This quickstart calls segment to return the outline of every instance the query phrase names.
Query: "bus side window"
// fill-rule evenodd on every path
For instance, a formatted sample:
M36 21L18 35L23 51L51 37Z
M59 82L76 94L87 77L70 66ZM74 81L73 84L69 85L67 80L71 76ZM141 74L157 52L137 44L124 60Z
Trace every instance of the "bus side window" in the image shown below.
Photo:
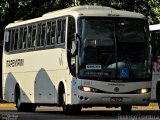
M5 44L5 51L8 52L9 52L10 40L11 36L10 38L11 35L11 31L9 30L10 31L5 31L5 38L4 36Z
M66 19L60 19L62 20L58 20L57 25L57 44L60 44L65 42L65 38L66 24Z
M19 49L22 49L23 39L23 28L24 27L20 28L20 35L19 38L20 36L19 43Z
M32 26L29 26L28 29L27 39L28 43L28 48L31 48L31 38Z
M51 25L51 44L54 45L55 43L56 38L55 37L56 24L56 21L53 21Z
M157 45L153 45L153 46L154 56L153 54L154 57L157 56L156 59L159 55L160 57L160 47L159 49L160 43L160 31L151 31L151 38L154 43L155 44Z
M51 45L51 22L47 22L46 35L46 36L47 42L46 40L47 44L47 45Z
M12 32L11 37L11 41L10 50L13 51L14 50L14 46L15 34L15 29L13 29Z
M157 53L159 57L160 55L160 47L159 49L160 43L160 31L156 31L155 34L155 39L157 43L157 48L158 46L157 50L158 48Z
M45 39L46 34L45 36L46 31L45 33L46 29L46 23L44 23L42 24L41 35L41 45L39 46L44 46L45 44L44 45Z
M32 36L31 47L35 47L36 45L36 25L35 25L33 26L32 27Z
M19 35L19 30L17 29L16 28L15 35L14 48L14 50L17 50L18 48L18 43L19 39L18 41Z
M15 29L14 35L14 39L13 50L17 50L18 46L18 29Z
M37 46L40 47L41 43L41 24L42 23L38 24L37 29Z
M25 49L26 47L27 34L27 27L25 27L23 31L23 36L22 49Z
M55 43L60 44L61 42L61 20L58 20L57 23L57 42Z
M64 43L65 42L65 38L66 26L66 19L63 19L62 22L62 27L61 34L62 38L61 39L61 43Z

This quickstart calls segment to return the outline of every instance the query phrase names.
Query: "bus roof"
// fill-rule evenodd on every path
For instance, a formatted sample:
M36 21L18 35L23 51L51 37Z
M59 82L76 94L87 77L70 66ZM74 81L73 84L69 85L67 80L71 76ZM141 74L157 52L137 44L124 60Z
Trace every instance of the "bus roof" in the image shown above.
M121 17L138 18L145 18L145 16L139 13L132 12L121 10L117 10L113 8L109 7L99 6L74 6L76 7L72 7L64 9L51 12L45 14L41 17L28 20L21 21L17 21L6 26L6 28L14 27L27 24L36 22L40 21L54 18L63 16L70 15L77 17L82 16L97 16L114 17Z
M149 26L150 30L150 31L159 30L160 30L160 24L153 24L155 25L151 25Z

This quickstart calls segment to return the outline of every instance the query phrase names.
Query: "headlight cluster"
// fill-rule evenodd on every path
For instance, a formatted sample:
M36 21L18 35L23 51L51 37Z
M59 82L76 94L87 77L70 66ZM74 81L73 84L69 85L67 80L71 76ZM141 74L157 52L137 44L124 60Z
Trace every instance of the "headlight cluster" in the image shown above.
M81 91L87 92L91 92L102 93L106 93L111 94L113 93L104 91L94 88L87 86L79 86L78 89L82 90ZM151 92L151 88L141 88L143 89L139 89L134 91L123 93L118 93L121 94L143 94ZM118 94L117 92L116 94ZM114 92L114 94L115 94L115 93Z
M152 90L149 88L141 88L143 89L136 90L135 93L140 94L144 94L150 92Z
M78 88L83 91L86 92L97 92L98 90L94 88L86 86L79 86Z

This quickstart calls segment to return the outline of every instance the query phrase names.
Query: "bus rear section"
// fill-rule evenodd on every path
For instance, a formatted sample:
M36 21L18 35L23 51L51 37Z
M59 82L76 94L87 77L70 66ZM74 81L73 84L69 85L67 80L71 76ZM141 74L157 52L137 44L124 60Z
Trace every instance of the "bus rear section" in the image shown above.
M150 25L149 28L150 26L151 41L153 41L154 45L153 44L154 53L153 51L154 55L153 53L154 60L153 62L152 77L152 86L151 97L151 101L153 102L157 102L160 108L160 47L159 49L160 43L160 24L156 24L154 25Z

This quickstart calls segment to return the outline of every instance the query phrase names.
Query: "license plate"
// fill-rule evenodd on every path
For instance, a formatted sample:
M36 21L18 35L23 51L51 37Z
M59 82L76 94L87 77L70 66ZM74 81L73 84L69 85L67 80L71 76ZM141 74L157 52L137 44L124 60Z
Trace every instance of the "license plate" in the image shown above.
M122 102L123 98L119 97L111 97L110 100L112 102Z

